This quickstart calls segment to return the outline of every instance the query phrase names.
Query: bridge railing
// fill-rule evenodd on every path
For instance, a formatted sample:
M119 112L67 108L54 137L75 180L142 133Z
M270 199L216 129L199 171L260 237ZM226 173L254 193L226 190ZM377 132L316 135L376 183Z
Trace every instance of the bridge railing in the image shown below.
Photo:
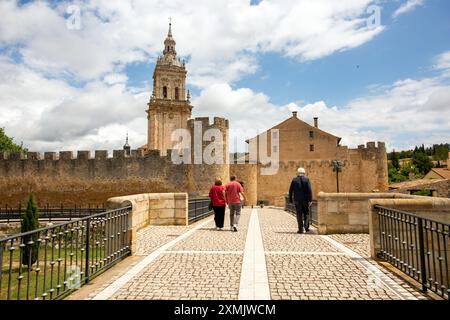
M210 209L209 210L210 198L194 198L188 200L188 217L189 223L192 223L198 221L211 215L215 213L212 211L214 210Z
M130 245L129 216L131 212L131 207L125 207L119 209L103 212L29 232L12 235L0 240L0 300L49 300L61 298L82 285L88 283L90 279L112 266L130 253Z
M430 290L444 298L450 299L450 267L449 263L450 257L450 224L428 218L412 213L375 205L374 208L378 217L380 244L381 250L377 251L377 256L420 283L424 292Z
M63 221L90 216L99 213L107 211L103 206L89 206L76 206L76 205L68 207L63 205L57 206L59 207L46 205L39 208L39 219L43 221ZM15 222L20 222L22 215L26 212L26 207L20 204L16 207L11 207L7 205L0 206L0 222L6 223Z
M315 200L313 200L310 209L310 220L313 225L316 226L318 225L317 214L317 201ZM289 198L286 194L285 199L285 208L284 206L285 211L286 211L294 215L296 215L296 213L295 204L289 202Z

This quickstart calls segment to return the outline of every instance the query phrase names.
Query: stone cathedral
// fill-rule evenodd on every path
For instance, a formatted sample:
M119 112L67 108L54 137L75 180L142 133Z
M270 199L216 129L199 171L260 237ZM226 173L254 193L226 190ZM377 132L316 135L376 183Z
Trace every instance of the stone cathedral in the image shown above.
M172 35L172 27L170 22L168 34L164 42L164 48L163 55L158 57L153 76L153 92L148 105L147 115L148 121L148 134L147 145L140 147L146 151L151 150L160 150L161 155L166 155L168 149L172 149L174 143L171 140L171 135L174 130L181 128L187 129L188 121L191 117L192 106L190 103L190 94L186 87L186 80L187 72L185 62L180 60L177 56L176 47L176 43Z

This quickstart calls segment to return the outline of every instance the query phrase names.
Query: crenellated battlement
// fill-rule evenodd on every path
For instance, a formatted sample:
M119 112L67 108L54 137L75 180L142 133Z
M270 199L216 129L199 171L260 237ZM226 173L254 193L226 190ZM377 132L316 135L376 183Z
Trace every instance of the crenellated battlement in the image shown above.
M112 157L107 150L95 150L93 154L91 151L71 151L49 152L43 152L45 153L38 152L16 153L0 152L0 161L16 161L20 160L39 161L67 161L78 160L82 161L91 160L126 159L126 158L133 159L145 158L160 159L170 159L172 150L168 150L168 156L162 156L160 150L150 150L146 152L141 149L131 151L130 155L126 155L125 150L112 150Z
M367 142L366 145L359 145L357 149L352 149L350 150L368 151L378 151L376 150L385 151L386 149L386 147L384 142Z
M214 128L223 129L228 129L229 127L229 122L227 119L219 117L214 117L213 121L214 122L210 123L210 118L208 117L196 117L196 118L188 120L188 127L192 129L193 127L194 129L194 123L197 122L201 122L203 130Z

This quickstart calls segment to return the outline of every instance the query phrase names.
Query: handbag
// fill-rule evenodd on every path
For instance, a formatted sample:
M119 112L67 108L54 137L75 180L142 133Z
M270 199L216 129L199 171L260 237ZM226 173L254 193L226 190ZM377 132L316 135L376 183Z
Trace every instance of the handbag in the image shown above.
M213 204L212 200L210 200L208 208L209 211L212 211L213 209Z

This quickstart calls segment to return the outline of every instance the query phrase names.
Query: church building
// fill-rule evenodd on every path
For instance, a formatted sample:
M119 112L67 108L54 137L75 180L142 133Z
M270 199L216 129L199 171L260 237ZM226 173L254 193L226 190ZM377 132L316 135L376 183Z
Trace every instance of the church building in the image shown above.
M174 130L182 128L188 129L187 125L188 121L191 117L192 107L190 103L190 94L186 87L186 80L187 72L185 62L180 60L177 56L176 47L176 43L172 35L172 27L170 22L168 34L164 42L164 50L162 56L158 57L153 76L153 92L149 102L147 111L148 127L148 133L147 144L141 147L144 151L153 150L160 150L161 155L166 155L168 149L172 149L175 143L171 141L171 135Z

